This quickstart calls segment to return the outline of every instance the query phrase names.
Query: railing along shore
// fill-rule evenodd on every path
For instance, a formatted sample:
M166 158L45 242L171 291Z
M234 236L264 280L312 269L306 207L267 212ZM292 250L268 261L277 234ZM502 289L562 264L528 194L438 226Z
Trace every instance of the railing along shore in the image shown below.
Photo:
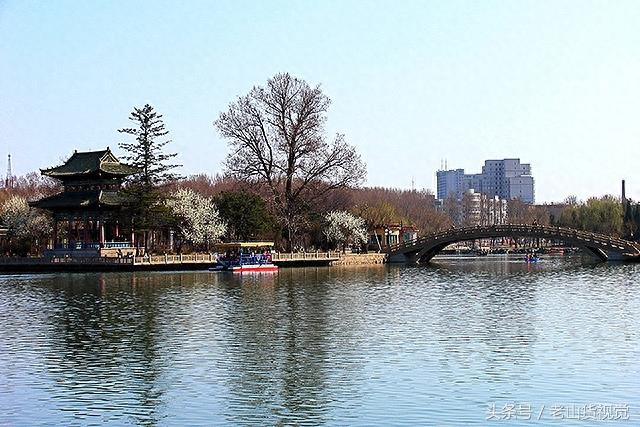
M272 253L272 261L282 261L305 260L335 259L339 259L341 256L341 251L334 251L322 252L317 251L313 252L288 252Z
M159 265L182 264L214 264L217 260L217 254L209 253L194 253L196 254L162 255L138 256L110 257L73 257L69 256L61 257L0 257L0 264L31 265L63 264L132 265ZM335 260L341 258L341 252L337 251L321 252L298 252L272 253L272 261L292 261Z
M133 265L133 257L65 257L12 257L0 257L0 264L69 264L114 264Z
M144 264L177 264L200 263L214 263L217 259L217 255L210 253L195 253L197 254L162 255L140 256L133 257L133 265Z

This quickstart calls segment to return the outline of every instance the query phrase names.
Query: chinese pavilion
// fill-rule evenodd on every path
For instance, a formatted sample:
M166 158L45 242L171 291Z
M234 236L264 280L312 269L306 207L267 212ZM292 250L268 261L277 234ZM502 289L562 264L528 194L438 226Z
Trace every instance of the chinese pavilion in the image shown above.
M110 256L133 254L134 242L134 235L131 223L123 217L122 212L124 199L121 193L121 184L126 177L139 172L138 168L121 163L108 148L101 151L75 152L63 165L41 170L42 174L61 181L64 189L61 193L30 203L31 206L50 211L54 219L54 226L52 247L50 251L50 255L95 256Z

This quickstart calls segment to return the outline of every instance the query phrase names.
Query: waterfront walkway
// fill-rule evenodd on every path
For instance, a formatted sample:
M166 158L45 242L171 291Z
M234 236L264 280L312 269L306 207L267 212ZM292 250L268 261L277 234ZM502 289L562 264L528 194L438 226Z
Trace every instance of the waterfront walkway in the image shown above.
M0 272L62 272L85 271L152 271L205 270L214 265L217 258L215 254L205 253L198 253L194 254L114 257L0 257ZM341 258L341 253L336 251L330 252L316 252L276 253L272 254L273 263L281 267L304 266L317 266L330 265Z

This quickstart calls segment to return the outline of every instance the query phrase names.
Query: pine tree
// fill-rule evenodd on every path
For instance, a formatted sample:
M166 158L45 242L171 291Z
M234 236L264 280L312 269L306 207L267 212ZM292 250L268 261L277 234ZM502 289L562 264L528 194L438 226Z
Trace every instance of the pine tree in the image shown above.
M274 220L269 212L265 202L259 195L240 190L242 191L223 191L214 199L221 216L228 226L228 233L232 240L237 240L246 241L252 238L256 238L262 234L271 231L274 225Z
M123 193L127 201L127 212L136 230L144 232L144 250L149 251L151 232L160 228L169 226L174 220L165 202L165 195L157 189L162 185L182 178L171 171L180 165L169 163L178 153L166 153L162 150L171 140L162 140L168 133L161 115L157 113L151 105L147 104L141 108L134 107L129 119L138 127L118 129L118 132L135 136L135 142L119 142L119 147L127 152L122 158L131 165L139 168L141 172L132 177Z
M119 142L119 147L127 152L122 158L133 166L140 168L142 172L133 179L147 188L156 187L162 184L180 179L178 175L170 171L182 165L168 163L172 158L176 157L177 153L166 153L162 150L171 140L160 140L169 133L166 129L161 114L157 113L151 105L147 104L141 108L134 107L129 119L137 124L137 128L127 128L119 129L118 132L136 136L135 142Z

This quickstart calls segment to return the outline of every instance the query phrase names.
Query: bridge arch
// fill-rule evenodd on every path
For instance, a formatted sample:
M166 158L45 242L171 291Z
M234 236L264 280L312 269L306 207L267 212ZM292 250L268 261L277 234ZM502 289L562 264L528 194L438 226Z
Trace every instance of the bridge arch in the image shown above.
M542 238L562 241L570 245L583 248L590 254L603 261L611 259L640 259L640 245L630 241L597 233L582 231L569 228L533 225L511 224L455 228L425 236L409 242L405 242L391 247L388 252L388 262L394 262L413 263L418 262L422 263L427 262L447 246L453 243L478 239L507 237L516 238L521 237Z

